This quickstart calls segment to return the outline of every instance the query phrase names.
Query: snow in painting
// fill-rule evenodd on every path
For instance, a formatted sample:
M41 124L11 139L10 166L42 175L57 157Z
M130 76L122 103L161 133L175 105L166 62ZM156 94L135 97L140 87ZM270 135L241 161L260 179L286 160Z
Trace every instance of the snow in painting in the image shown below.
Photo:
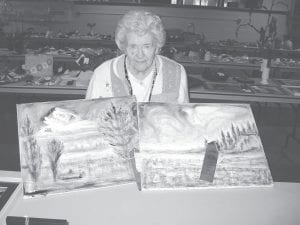
M74 100L23 104L17 105L19 144L20 151L21 169L25 196L31 196L39 194L58 193L81 189L123 184L135 181L132 165L132 155L135 148L138 148L138 133L135 98L127 97L121 98L113 98L86 100Z
M259 134L250 106L245 104L220 104L210 103L187 104L181 105L161 103L142 103L138 105L139 128L140 136L140 151L136 153L137 161L137 167L141 175L141 189L155 189L200 188L264 186L272 186L273 182ZM212 182L200 180L200 176L202 168L206 147L209 143L213 143L217 146L218 152L218 158L214 176Z

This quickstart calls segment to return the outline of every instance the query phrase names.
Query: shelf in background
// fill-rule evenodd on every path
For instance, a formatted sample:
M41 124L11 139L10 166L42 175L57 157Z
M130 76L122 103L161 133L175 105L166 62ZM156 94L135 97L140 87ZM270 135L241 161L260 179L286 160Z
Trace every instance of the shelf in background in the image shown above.
M199 68L206 67L225 68L244 69L260 69L260 64L241 63L222 62L208 61L192 62L177 61L180 63L184 66L187 67L194 67Z
M300 98L282 90L282 86L278 81L270 79L270 85L261 85L257 79L255 80L253 84L247 84L250 92L245 91L244 84L232 81L226 82L214 82L206 81L199 75L189 75L189 82L193 82L189 89L191 99L199 99L224 100L228 101L251 102L262 102L285 103L291 103L300 104ZM77 95L84 98L87 87L65 86L24 85L23 81L18 83L13 83L2 85L0 85L0 93L30 94L64 95ZM278 93L279 88L282 92ZM219 88L214 87L216 84Z
M114 2L103 2L100 0L96 1L94 1L73 0L72 2L76 5L103 5L120 6L124 6L145 7L157 7L178 8L183 8L197 10L201 9L214 10L233 11L246 12L257 13L270 14L268 13L277 14L288 15L288 11L273 10L259 9L241 8L235 7L210 6L189 5L164 3L166 4L160 3L144 3L128 2L124 3L124 1Z
M112 40L106 40L100 39L102 38L96 39L91 37L89 38L90 37L83 38L85 37L71 38L55 38L37 37L31 37L26 40L30 41L48 43L53 43L72 44L76 43L89 44L96 44L100 46L114 47L115 48L117 47L114 41Z

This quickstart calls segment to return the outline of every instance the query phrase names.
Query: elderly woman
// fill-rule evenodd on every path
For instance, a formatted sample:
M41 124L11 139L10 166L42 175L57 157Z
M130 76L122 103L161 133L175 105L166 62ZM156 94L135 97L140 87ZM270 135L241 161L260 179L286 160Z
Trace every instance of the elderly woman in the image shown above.
M107 61L96 68L92 77L86 94L86 98L112 97L135 95L138 102L148 102L153 101L158 102L185 103L189 101L187 83L187 77L184 67L176 62L163 56L158 55L165 42L165 33L163 25L159 17L149 12L141 11L129 11L119 22L115 34L115 40L118 47L124 54Z

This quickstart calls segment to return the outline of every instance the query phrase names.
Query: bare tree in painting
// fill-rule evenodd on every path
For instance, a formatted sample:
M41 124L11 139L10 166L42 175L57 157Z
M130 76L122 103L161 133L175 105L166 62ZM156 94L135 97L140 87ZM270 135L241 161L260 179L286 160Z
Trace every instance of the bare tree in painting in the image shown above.
M130 111L136 112L136 109L130 110L119 106L115 106L112 102L106 113L102 122L98 124L99 126L98 128L99 130L111 146L114 146L115 153L124 159L129 159L133 150L130 146L137 130L137 125L133 117L135 116ZM135 107L137 106L132 106Z
M52 170L53 176L54 181L56 181L57 175L58 162L62 154L64 147L63 143L61 141L54 139L52 141L48 142L48 150L47 155L50 162L51 172Z
M22 135L25 139L25 141L23 141L24 150L24 154L27 164L28 171L31 177L34 182L38 182L37 181L39 177L42 163L42 155L40 150L40 146L38 145L36 140L33 134L34 134L34 130L31 123L30 118L26 117L23 123L21 130Z

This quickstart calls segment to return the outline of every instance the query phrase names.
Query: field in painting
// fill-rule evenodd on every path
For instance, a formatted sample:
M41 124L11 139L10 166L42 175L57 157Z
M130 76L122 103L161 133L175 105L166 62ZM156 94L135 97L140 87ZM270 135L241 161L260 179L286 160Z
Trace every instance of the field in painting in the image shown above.
M138 147L136 108L136 103L134 98L111 98L110 99L78 100L23 104L17 106L18 118L19 143L20 149L21 169L24 186L24 194L29 195L55 193L87 188L122 184L135 181L131 161L131 152Z
M163 189L186 188L213 187L238 187L261 186L269 186L273 183L271 175L260 138L251 109L248 105L234 104L197 104L177 105L156 103L157 104L139 104L140 152L140 163L141 181L143 189ZM214 141L218 147L219 155L213 183L200 180L202 166L207 144Z

